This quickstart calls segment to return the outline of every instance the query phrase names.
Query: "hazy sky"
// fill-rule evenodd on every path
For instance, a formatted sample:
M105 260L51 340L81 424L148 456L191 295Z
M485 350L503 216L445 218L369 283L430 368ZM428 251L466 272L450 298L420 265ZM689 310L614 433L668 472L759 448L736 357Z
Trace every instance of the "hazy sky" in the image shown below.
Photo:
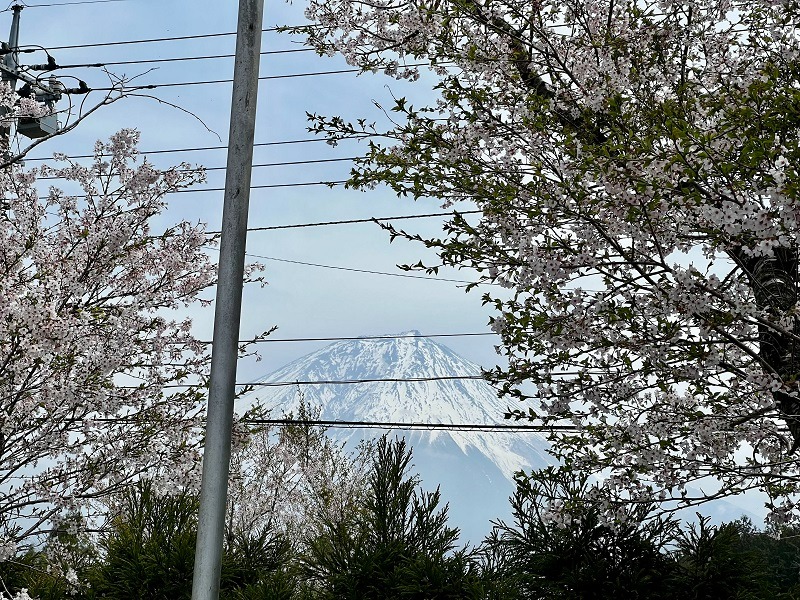
M427 334L487 332L488 310L481 306L481 290L468 293L456 283L351 272L252 258L265 264L268 287L246 289L242 333L244 339L277 324L276 338L328 337L391 333L415 329ZM98 46L91 44L236 31L237 1L184 0L118 0L38 8L32 1L22 13L20 44L47 48L60 65L161 59L234 53L235 38L231 35L192 40ZM145 93L194 113L213 133L196 118L151 98L128 98L101 110L73 132L35 149L31 156L90 153L95 139L105 138L124 126L142 131L142 151L217 146L227 142L231 83L159 88ZM430 97L429 84L402 84L381 75L340 74L265 80L260 85L256 142L308 139L306 112L376 120L382 118L373 101L390 107L391 96ZM423 247L398 241L390 245L387 234L373 223L249 233L248 252L255 255L358 269L402 273L395 265L430 257ZM384 188L364 193L318 186L253 190L251 200L250 227L438 212L437 202L400 199ZM107 68L116 75L134 76L136 85L231 79L233 59L221 59L114 65ZM349 158L365 152L366 143L343 143L335 148L319 142L256 148L254 163ZM348 176L348 161L254 169L253 185L342 180ZM211 231L220 227L222 192L197 192L169 196L170 209L163 224L180 219L207 222ZM261 75L289 75L347 68L341 59L322 58L311 52L263 55ZM242 362L237 380L249 381L323 345L319 343L274 343L261 345L263 362ZM472 361L491 368L499 359L493 349L495 336L449 338L441 341ZM187 161L213 169L225 165L225 150L154 154L149 159L160 167ZM264 27L303 24L303 3L288 4L271 1L266 2ZM79 67L56 71L64 84L75 87L77 77L96 88L109 86L108 76L99 68ZM284 34L264 33L263 52L300 48L299 40ZM435 235L441 231L441 219L400 221L405 229ZM197 313L197 333L210 340L212 325L211 312ZM12 12L0 12L0 35L7 40ZM224 172L212 169L206 187L223 187ZM22 55L22 64L45 63L44 52ZM470 272L442 272L441 277L470 280ZM63 0L39 0L40 4L58 3ZM57 49L84 43L84 48Z

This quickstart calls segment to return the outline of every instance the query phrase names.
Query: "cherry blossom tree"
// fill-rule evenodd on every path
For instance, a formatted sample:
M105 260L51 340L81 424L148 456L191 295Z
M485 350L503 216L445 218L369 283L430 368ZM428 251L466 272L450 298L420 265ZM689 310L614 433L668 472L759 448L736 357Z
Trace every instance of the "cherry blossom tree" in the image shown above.
M298 413L285 415L285 419L298 422L289 424L248 425L242 421L238 430L240 435L232 455L228 498L227 533L230 537L251 535L255 532L271 530L294 536L306 536L324 520L337 520L349 513L363 501L374 442L364 441L352 450L328 437L326 428L312 423L319 419L321 408L309 407L301 397Z
M145 474L172 486L192 485L196 479L202 428L204 391L194 385L205 381L210 350L193 337L191 321L175 315L201 300L199 294L214 282L215 270L202 248L211 241L203 226L182 222L166 227L153 225L166 206L166 195L202 180L205 174L185 164L161 171L137 155L138 132L126 128L95 148L94 161L85 166L56 155L55 165L26 170L15 164L0 170L3 207L0 213L0 534L3 559L13 555L16 546L49 530L82 530L96 501ZM70 194L52 186L44 193L37 185L43 177L62 179Z
M392 229L437 250L443 264L476 269L482 282L503 285L508 291L483 296L498 311L492 322L510 366L489 373L504 391L534 405L509 411L516 417L573 428L552 432L553 451L576 468L603 474L605 488L630 501L662 500L666 510L756 488L768 493L770 517L778 522L799 518L800 370L800 317L797 304L799 211L800 37L796 28L800 7L794 0L533 0L310 0L306 14L314 25L301 30L320 53L340 53L352 64L401 79L432 81L436 98L419 108L398 97L386 128L353 119L312 115L312 129L335 138L356 133L377 134L354 170L349 185L363 189L385 183L402 196L438 198L455 213L438 240ZM457 214L470 209L479 211L478 217Z

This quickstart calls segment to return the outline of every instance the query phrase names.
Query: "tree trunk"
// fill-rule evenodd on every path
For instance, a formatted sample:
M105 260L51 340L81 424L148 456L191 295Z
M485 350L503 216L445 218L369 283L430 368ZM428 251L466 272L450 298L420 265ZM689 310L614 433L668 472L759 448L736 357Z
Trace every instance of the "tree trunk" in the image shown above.
M787 424L793 439L790 454L800 447L800 388L798 384L800 373L800 321L796 316L792 322L791 333L784 333L764 325L759 325L759 355L767 367L775 372L784 383L784 388L773 393L773 397ZM798 296L797 290L798 274L798 252L796 248L777 248L771 256L747 257L738 247L733 254L748 276L758 308L767 311L771 319L776 320L786 315L796 307Z

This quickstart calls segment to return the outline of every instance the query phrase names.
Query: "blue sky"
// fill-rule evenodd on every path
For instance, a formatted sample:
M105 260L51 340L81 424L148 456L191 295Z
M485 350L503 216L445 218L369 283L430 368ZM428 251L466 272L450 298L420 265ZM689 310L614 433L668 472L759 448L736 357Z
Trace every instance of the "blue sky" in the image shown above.
M242 338L278 325L274 338L330 337L393 333L415 329L427 334L487 332L488 310L481 306L481 291L466 292L455 283L356 273L252 258L266 264L267 288L252 286L245 291ZM229 54L234 52L234 35L191 40L94 47L88 44L236 31L237 1L127 0L35 8L39 4L71 0L38 0L22 11L20 43L52 48L85 43L86 47L50 51L60 65ZM128 98L101 110L74 131L37 148L30 156L89 153L96 139L105 138L124 126L142 131L142 151L217 146L226 142L229 123L230 83L157 89L147 93L192 112L216 133L211 133L193 116L149 98ZM427 85L399 83L383 76L343 74L268 80L260 83L256 142L308 139L306 112L380 119L372 100L390 106L392 94L423 100L430 92ZM402 273L394 265L431 257L421 246L398 241L390 245L387 234L373 223L252 233L248 236L248 254L360 269ZM433 212L441 210L434 200L414 202L380 189L366 193L313 186L254 190L251 198L250 227ZM223 59L109 66L115 74L135 77L138 84L231 79L234 61ZM333 148L321 142L256 148L254 163L261 163L353 157L365 151L365 144L352 142ZM254 169L253 185L339 180L346 178L350 165L345 162ZM179 219L207 222L211 230L218 229L222 205L222 192L174 194L164 224ZM313 51L262 56L261 75L278 75L346 69L342 59L318 57ZM249 381L319 347L324 343L262 344L263 362L243 361L239 368L239 381ZM488 368L501 359L494 352L495 336L442 339L461 355ZM225 165L225 150L152 155L150 160L161 167L185 161L213 168ZM303 3L266 2L264 27L303 24ZM74 87L76 76L95 88L109 85L102 69L84 67L57 71L66 85ZM284 34L264 33L262 51L300 48L299 40ZM406 229L436 236L441 230L440 219L401 222ZM213 317L209 311L195 313L198 335L210 340ZM207 187L223 187L224 172L210 171ZM12 13L0 12L0 35L6 39ZM45 62L44 53L22 55L22 64ZM469 272L442 272L442 277L470 280Z

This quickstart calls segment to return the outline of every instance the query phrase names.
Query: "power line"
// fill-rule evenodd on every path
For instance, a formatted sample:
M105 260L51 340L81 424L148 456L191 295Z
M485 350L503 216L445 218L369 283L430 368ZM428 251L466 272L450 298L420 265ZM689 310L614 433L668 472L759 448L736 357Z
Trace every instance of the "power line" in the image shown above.
M347 183L346 179L336 181L326 181L300 182L277 184L266 184L249 186L251 190L256 189L285 188L290 187L319 186L328 186L330 187ZM224 191L224 188L210 188L194 189L190 188L188 189L183 189L167 192L167 194L191 193L212 192L217 192Z
M270 337L247 340L239 340L238 344L269 343L308 342L339 341L354 341L363 340L367 341L382 340L409 339L418 338L422 339L447 337L497 336L497 334L490 332L476 332L474 333L427 334L389 335L363 336L335 337L303 338L272 338ZM198 344L209 345L213 343L209 340L197 341Z
M258 76L259 81L319 76L353 73L362 73L364 69L358 68L336 70L296 73L278 75ZM162 88L217 84L228 83L232 83L233 79L220 79L218 80L213 80L182 82L172 82L157 84L152 84L133 86L125 91L131 91L148 90ZM95 88L91 88L91 91L116 91L120 88L114 87L99 87ZM415 63L403 66L410 68L412 67L431 66L427 63ZM440 63L436 66L449 66Z
M218 55L194 56L147 59L120 61L113 61L98 63L86 63L58 65L58 69L114 66L143 64L166 63L170 62L189 61L235 58L235 54L222 54ZM260 55L275 55L308 52L312 52L316 49L310 48L299 48L295 49L288 49L268 51L261 52ZM128 1L126 0L116 0L119 1Z
M425 214L391 216L387 217L375 217L316 222L312 222L257 227L247 228L248 232L274 231L279 230L299 229L317 227L346 225L351 224L374 223L378 223L386 221L394 221L441 217L451 217L464 215L483 214L482 210L469 210L465 211L429 213ZM322 184L322 182L315 184L278 184L274 186L264 186L267 187L284 187L294 185L317 185ZM205 232L208 235L217 235L221 233L219 230L210 230ZM195 190L198 191L213 191L211 190Z
M385 221L394 221L441 217L451 217L464 215L483 214L482 210L468 210L466 211L429 213L427 214L404 215L385 217L376 217L316 222L267 226L247 228L248 232L272 231L279 230L297 229L317 227L369 223L379 223ZM216 229L204 232L208 235L217 235L222 233ZM286 187L286 185L304 185L302 184L279 184L271 187ZM212 191L210 190L196 190L199 191Z
M220 150L228 150L226 145L202 147L139 151L139 155L147 155L171 153L177 153L203 151ZM289 145L307 143L323 142L330 143L332 140L328 138L305 138L307 139L284 140L270 142L256 143L253 147L260 147ZM358 140L375 137L384 137L377 134L364 134L339 138L335 141L354 139ZM95 154L87 155L70 155L65 158L73 160L78 159L95 158ZM53 160L53 157L26 157L24 161L40 161Z
M266 256L247 253L245 254L250 257L279 262L337 270L360 273L408 278L457 283L468 284L486 285L486 283L437 277L431 276L415 275L403 273L395 273L363 269L329 265ZM206 247L210 249L217 250L216 248L210 247ZM491 284L495 286L500 284Z
M172 41L178 41L230 36L235 36L237 32L222 32L220 33L198 34L192 35L142 39L119 41L96 43L88 43L50 47L49 50L60 50L81 48L111 46L132 44L153 43ZM262 29L262 33L267 32L274 32L283 29L293 29L292 25L291 26L275 27Z
M364 429L435 430L496 432L506 431L510 432L541 431L582 431L580 427L573 425L546 425L483 423L443 423L349 420L299 419L287 419L243 418L238 421L245 424L287 426L305 426L335 428ZM133 417L101 417L91 419L91 421L101 423L137 423L155 421L155 419L144 419ZM81 421L86 419L75 419Z
M295 161L290 161L254 164L251 168L291 166L328 163L337 162L352 162L359 157L344 157L342 158L318 159L314 159ZM196 169L177 169L181 172L218 171L227 169L225 167L204 167ZM64 179L56 176L37 177L38 180L43 180ZM194 190L198 192L203 190Z
M339 179L338 181L325 181L303 182L298 182L278 184L267 184L250 186L250 190L259 189L286 188L316 186L326 186L331 187L344 184L348 181ZM220 192L226 188L202 188L200 189L183 189L166 192L165 195L185 193ZM86 198L85 194L65 194L65 196L75 198ZM40 196L38 200L47 200L49 196Z
M474 333L423 334L391 335L360 336L338 337L302 338L267 338L251 340L241 340L240 343L268 343L301 342L339 341L372 340L388 340L421 338L419 339L438 338L484 336L497 336L492 332L476 332ZM203 341L202 344L210 344L210 341Z
M305 223L269 226L248 228L247 232L265 231L330 226L387 221L402 220L406 220L447 216L452 217L458 215L482 214L482 210L468 210L469 211L431 213L414 215L406 215L387 217L375 217L367 218ZM219 231L207 231L208 235L214 235L220 233Z
M393 383L412 383L438 381L465 380L486 380L482 375L456 375L454 376L432 376L412 378L374 378L331 380L297 381L286 381L272 382L260 381L241 384L236 384L237 386L270 387L283 387L297 385L352 385L366 383L380 383L384 382Z
M217 80L194 81L184 82L172 82L157 84L140 85L130 87L125 91L130 91L149 90L161 88L206 85L232 83L233 79L221 79ZM260 76L258 81L295 78L330 75L352 73L359 73L363 69L354 68L348 69L287 74L280 75ZM92 87L90 91L116 91L120 88L112 87Z
M252 424L265 424L283 426L315 426L333 428L390 429L425 430L476 431L541 431L560 430L579 431L579 427L567 425L515 425L493 424L453 423L436 423L414 422L328 420L316 419L300 420L296 419L242 419L241 422Z
M334 380L294 381L286 381L270 382L262 381L239 383L234 384L239 387L282 387L300 385L353 385L365 383L409 383L458 380L486 380L482 375L460 375L458 376L434 376L414 378L375 378L353 379ZM162 386L164 388L195 388L208 387L203 384L167 384ZM139 389L134 386L117 386L124 389Z
M124 2L130 0L79 0L71 2L65 2L42 4L22 4L23 8L53 7L66 6L89 4L107 3L116 2ZM3 12L10 10L6 8Z
M351 162L358 159L360 157L341 157L343 158L314 159L268 163L253 164L252 166L254 168L288 166L315 164L338 162ZM214 167L208 168L204 167L198 170L210 171L225 170L227 167Z

